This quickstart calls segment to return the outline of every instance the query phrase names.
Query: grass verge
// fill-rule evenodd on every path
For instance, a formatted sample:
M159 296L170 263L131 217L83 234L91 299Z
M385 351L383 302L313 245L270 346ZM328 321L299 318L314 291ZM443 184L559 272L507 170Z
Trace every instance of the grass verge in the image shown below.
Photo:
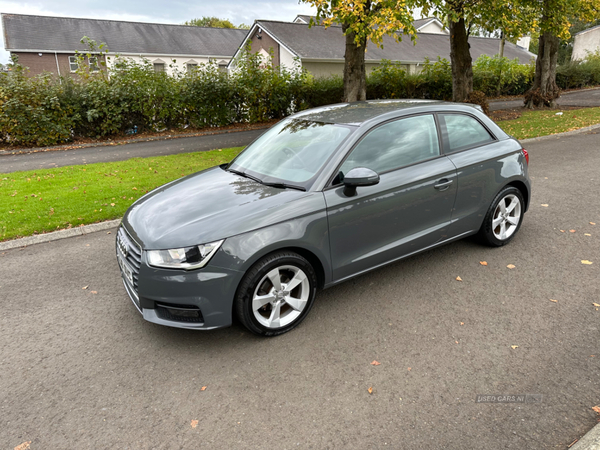
M5 240L93 223L122 217L129 206L140 197L151 190L172 180L231 160L241 151L242 147L196 153L183 154L149 158L135 158L121 162L99 163L82 166L70 166L58 168L0 174L0 240Z
M507 133L518 139L532 138L569 131L600 123L600 107L571 110L555 110L533 111L525 111L519 118L510 120L498 121L497 124Z

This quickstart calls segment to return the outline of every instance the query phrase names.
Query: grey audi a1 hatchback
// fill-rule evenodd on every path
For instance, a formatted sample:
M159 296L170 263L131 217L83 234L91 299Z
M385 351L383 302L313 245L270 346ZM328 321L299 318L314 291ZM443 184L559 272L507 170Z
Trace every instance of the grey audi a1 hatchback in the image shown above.
M183 328L207 330L231 325L234 314L253 333L271 337L291 330L304 319L312 307L317 291L397 260L476 233L484 244L501 247L511 241L520 227L530 199L527 152L475 106L434 101L400 100L337 104L300 112L277 123L238 155L232 162L193 174L156 189L134 203L124 217L117 235L117 257L126 291L145 320L159 324Z

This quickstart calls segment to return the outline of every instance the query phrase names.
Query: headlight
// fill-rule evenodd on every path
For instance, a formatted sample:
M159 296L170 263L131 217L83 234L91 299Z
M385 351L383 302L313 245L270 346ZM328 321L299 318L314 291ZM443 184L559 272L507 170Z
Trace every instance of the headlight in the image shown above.
M219 248L223 240L212 243L183 248L164 250L146 250L148 265L155 267L179 269L191 270L200 268L206 265Z

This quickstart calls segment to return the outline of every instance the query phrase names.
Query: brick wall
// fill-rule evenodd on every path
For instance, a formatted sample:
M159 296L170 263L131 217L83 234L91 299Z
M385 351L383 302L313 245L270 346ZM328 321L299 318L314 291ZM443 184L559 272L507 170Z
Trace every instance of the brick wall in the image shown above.
M69 56L75 56L75 53L60 53L56 54L52 53L40 53L18 52L11 52L11 54L17 55L19 64L29 68L29 76L34 76L40 74L45 71L58 74L60 68L60 75L65 76L74 76L70 69ZM57 66L57 58L58 60L58 69Z

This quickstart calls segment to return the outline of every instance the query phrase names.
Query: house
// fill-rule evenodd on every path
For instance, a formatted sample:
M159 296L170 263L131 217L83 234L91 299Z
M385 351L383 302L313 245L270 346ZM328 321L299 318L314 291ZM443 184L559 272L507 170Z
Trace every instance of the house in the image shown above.
M229 70L235 70L236 61L249 43L252 52L258 52L267 58L272 51L272 64L292 70L300 65L315 76L342 75L344 66L345 37L340 26L323 27L317 25L310 27L302 17L309 16L298 16L294 22L287 22L264 20L256 20L229 64ZM417 73L427 58L432 61L437 60L438 56L450 60L450 49L449 36L437 18L419 25L435 32L418 32L415 46L409 36L403 36L402 42L396 42L392 36L383 37L383 47L379 48L372 43L368 44L365 59L367 73L373 70L385 59L402 64L409 73ZM470 36L469 41L471 48L471 56L475 59L482 55L493 55L498 53L500 39ZM527 64L535 58L535 54L506 41L504 55L511 59L518 58L521 64Z
M571 58L573 61L578 60L585 60L588 55L600 51L600 25L596 26L580 32L574 35L573 51Z
M1 14L5 48L13 55L18 56L20 64L29 67L31 76L47 71L65 76L73 74L77 69L76 49L84 54L88 49L80 42L85 35L99 44L104 42L109 50L105 57L107 66L112 66L118 58L127 58L139 62L144 58L151 62L155 70L171 73L176 69L181 71L190 69L199 64L214 61L224 70L246 35L248 30L213 28L204 28L192 26L159 24L119 21L12 14ZM100 70L100 65L93 56L90 61L85 60L92 70Z

